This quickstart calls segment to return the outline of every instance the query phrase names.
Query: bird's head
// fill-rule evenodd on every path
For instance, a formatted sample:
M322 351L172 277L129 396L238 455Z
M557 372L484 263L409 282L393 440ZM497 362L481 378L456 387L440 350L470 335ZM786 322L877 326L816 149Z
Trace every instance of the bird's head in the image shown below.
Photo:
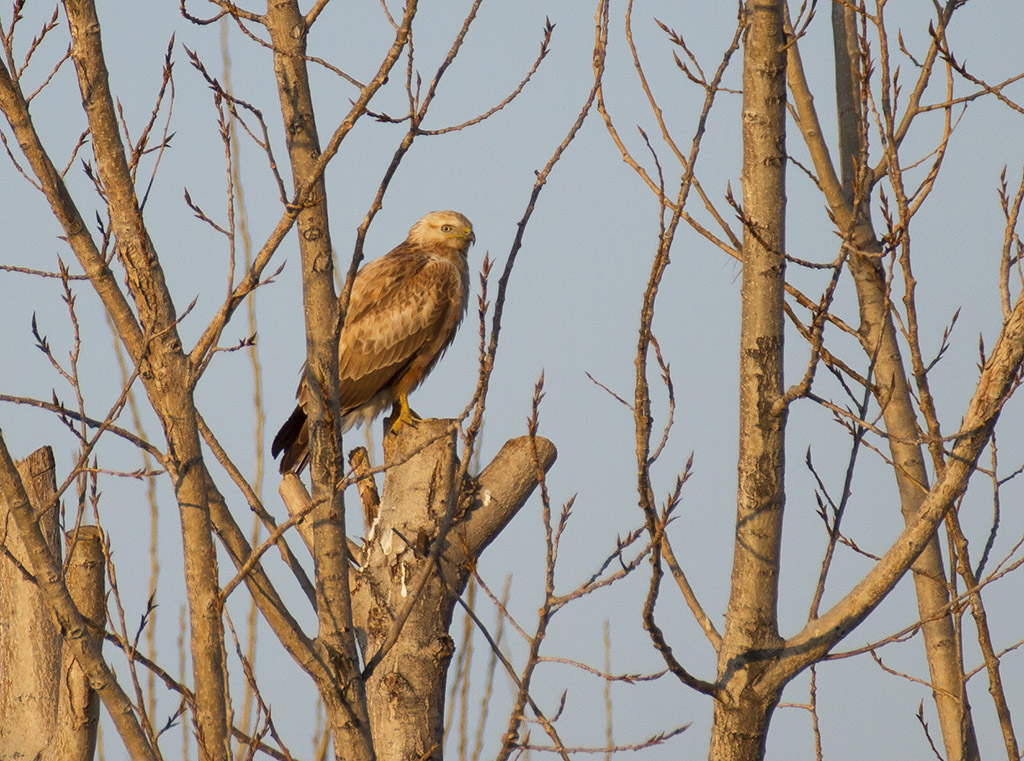
M465 254L471 244L476 240L471 223L465 216L458 212L449 210L432 212L426 215L416 222L411 229L408 236L408 241L421 246L442 246L455 249Z

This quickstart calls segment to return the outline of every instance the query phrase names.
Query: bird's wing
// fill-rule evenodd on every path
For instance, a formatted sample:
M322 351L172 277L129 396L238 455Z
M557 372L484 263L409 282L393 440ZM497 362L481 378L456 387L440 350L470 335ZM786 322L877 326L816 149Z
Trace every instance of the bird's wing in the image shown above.
M339 347L339 371L343 409L359 407L394 381L409 364L424 352L438 354L445 348L459 320L450 318L455 311L460 317L463 307L461 275L455 264L420 249L401 246L390 254L369 264L361 270L354 284L349 310L341 335Z

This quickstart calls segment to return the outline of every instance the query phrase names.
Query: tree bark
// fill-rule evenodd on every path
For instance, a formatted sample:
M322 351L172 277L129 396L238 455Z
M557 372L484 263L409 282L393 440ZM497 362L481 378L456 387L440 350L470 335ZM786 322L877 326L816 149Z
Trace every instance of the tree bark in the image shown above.
M0 534L3 546L0 552L0 759L34 758L45 750L50 740L56 713L61 647L61 638L53 623L49 607L31 576L32 563L6 499L0 499ZM40 509L51 503L55 491L54 464L51 450L44 447L18 463L18 470L38 518L40 530L48 547L59 560L57 510L53 508L41 514Z
M366 625L367 659L384 645L428 557L430 546L445 518L450 500L458 499L460 490L454 481L458 473L457 430L444 431L448 421L431 421L400 435L389 453L392 461L415 455L387 471L374 538L368 549L364 571L358 575L371 591ZM455 644L448 633L457 590L448 586L449 579L458 583L459 569L442 569L442 573L432 571L396 642L367 678L367 696L377 761L401 761L407 759L442 759L445 677Z
M183 539L185 581L189 602L190 646L195 694L195 712L201 760L226 761L230 758L221 610L208 493L193 395L196 380L177 331L178 319L157 253L148 233L136 194L109 81L100 35L100 24L93 0L63 0L71 32L71 52L88 121L97 174L102 183L117 250L146 340L138 347L125 340L167 440ZM126 333L118 323L119 334Z
M447 671L455 647L449 631L455 605L477 557L517 512L537 486L538 472L544 472L555 462L555 447L545 439L535 439L537 461L529 437L510 440L478 478L459 483L458 436L452 420L425 420L389 439L387 463L397 463L387 469L377 521L364 550L363 565L350 574L357 627L365 632L364 658L371 662L383 647L389 647L367 677L366 692L377 760L443 759L443 722ZM441 540L436 562L431 562L431 549L451 507L455 507L452 527ZM405 620L398 622L414 593L417 580L425 572L426 580Z
M312 515L314 541L315 583L319 628L316 644L322 659L334 673L331 687L319 685L334 739L335 758L351 761L371 761L374 757L363 683L360 677L349 590L343 492L334 486L345 477L341 449L341 417L338 374L338 334L343 320L334 288L334 267L324 182L315 172L321 152L306 65L306 22L296 1L269 4L265 23L273 44L275 71L295 191L313 181L308 204L304 204L296 219L300 247L307 351L306 384L309 392L305 410L310 431L310 467L313 499L316 505Z
M49 620L55 620L62 637L64 651L75 659L84 672L84 678L99 696L119 733L131 758L137 761L157 761L157 757L139 723L130 700L121 688L102 655L101 642L92 632L92 625L77 608L62 578L60 563L48 544L39 522L40 504L33 508L32 499L43 497L37 490L31 497L0 433L0 513L5 531L5 547L16 530L23 544L27 561L18 571L34 578L33 586L46 604ZM26 474L32 479L45 476L49 496L55 493L52 452L46 449L37 451L29 460L36 458ZM58 712L56 698L47 698L50 726L39 736L50 737L54 722L60 718L73 718L70 712ZM60 669L59 652L56 658L47 658L51 689L56 694ZM94 588L87 596L89 608L103 606L95 600L97 592ZM7 726L18 737L24 737L23 727ZM33 631L19 635L33 639L37 634ZM45 506L52 513L51 499L46 499ZM85 746L76 739L73 743L80 748ZM84 694L77 690L76 694L80 699ZM74 728L67 728L68 736Z
M718 663L718 678L709 759L753 761L763 757L768 726L781 685L761 685L758 678L781 644L777 621L778 575L784 500L784 456L786 408L783 402L783 303L785 279L785 136L786 102L783 4L777 1L751 0L747 3L743 74L743 255L740 354L740 421L736 531L730 598Z
M99 727L99 699L89 684L85 672L72 653L66 647L62 653L58 678L59 686L56 720L53 737L40 761L89 761L94 757ZM65 580L72 599L86 621L91 634L98 641L102 640L105 627L105 564L99 527L88 525L67 534L69 560Z
M859 337L865 352L874 364L875 396L885 422L905 526L916 522L930 486L915 408L891 312L891 302L886 275L879 260L883 251L870 221L869 204L871 187L866 178L867 153L864 131L867 117L861 109L860 50L856 32L858 15L854 8L834 2L832 13L842 182L851 213L837 216L838 220L846 219L845 232L850 250L850 268L856 286L860 311ZM980 755L967 699L962 657L954 624L939 539L936 532L913 565L913 576L930 679L948 761L976 761Z
M41 761L89 761L93 758L98 730L99 701L71 650L63 645L39 586L26 574L33 565L4 499L0 499L0 532L5 552L0 555L0 759L37 758ZM104 565L99 530L93 526L82 526L69 550L66 584L74 604L87 621L94 640L101 641L105 621L104 598ZM57 561L60 557L58 507L54 501L56 486L52 451L45 446L16 464L47 546Z

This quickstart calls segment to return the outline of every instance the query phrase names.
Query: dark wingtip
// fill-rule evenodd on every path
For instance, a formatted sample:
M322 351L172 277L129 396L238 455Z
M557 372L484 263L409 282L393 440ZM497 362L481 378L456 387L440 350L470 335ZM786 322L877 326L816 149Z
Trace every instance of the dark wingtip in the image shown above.
M273 440L271 449L272 457L276 458L280 453L284 452L279 468L282 473L290 471L296 463L302 461L304 453L298 443L306 422L306 416L301 407L297 406L291 415L278 432Z

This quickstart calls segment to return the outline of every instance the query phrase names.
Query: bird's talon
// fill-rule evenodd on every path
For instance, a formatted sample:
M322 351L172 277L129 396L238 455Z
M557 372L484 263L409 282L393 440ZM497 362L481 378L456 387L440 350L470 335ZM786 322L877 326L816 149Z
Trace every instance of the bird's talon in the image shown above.
M422 419L412 410L408 404L407 397L401 396L395 403L392 415L392 420L390 428L391 433L398 433L403 426L407 426L416 427Z

